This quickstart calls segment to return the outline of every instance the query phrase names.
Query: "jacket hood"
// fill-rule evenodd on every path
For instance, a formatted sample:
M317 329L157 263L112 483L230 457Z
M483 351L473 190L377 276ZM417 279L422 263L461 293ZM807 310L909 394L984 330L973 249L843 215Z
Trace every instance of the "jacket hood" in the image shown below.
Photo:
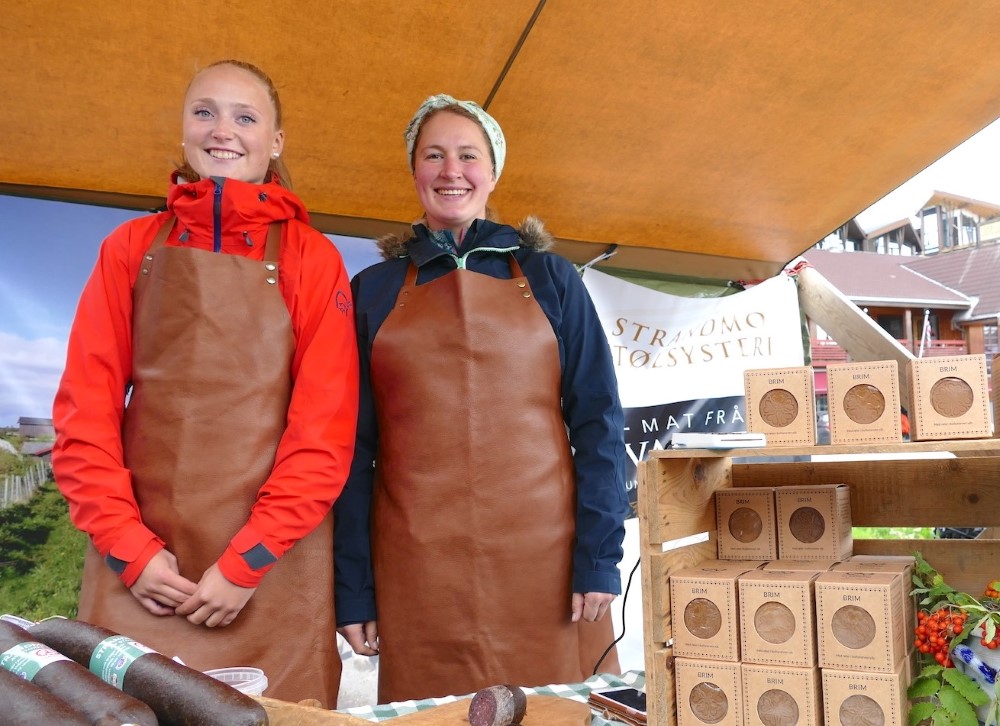
M528 216L520 224L513 228L517 234L521 245L538 251L546 251L554 245L554 237L545 227L541 220L533 216ZM408 256L408 246L416 237L411 233L392 233L376 238L376 243L384 260Z
M308 214L304 205L294 193L277 183L252 184L233 179L215 180L208 178L193 182L185 182L177 178L168 191L167 207L177 218L180 228L194 239L212 239L217 222L221 224L223 249L246 247L246 238L263 239L267 226L273 222L296 220L308 224Z

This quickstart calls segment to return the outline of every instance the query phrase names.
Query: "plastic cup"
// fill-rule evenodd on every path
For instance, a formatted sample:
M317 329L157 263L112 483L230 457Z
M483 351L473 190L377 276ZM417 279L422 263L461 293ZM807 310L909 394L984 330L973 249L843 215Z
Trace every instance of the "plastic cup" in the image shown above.
M255 696L261 696L268 686L268 679L261 669L249 667L231 667L205 671L205 674L225 683L245 694Z

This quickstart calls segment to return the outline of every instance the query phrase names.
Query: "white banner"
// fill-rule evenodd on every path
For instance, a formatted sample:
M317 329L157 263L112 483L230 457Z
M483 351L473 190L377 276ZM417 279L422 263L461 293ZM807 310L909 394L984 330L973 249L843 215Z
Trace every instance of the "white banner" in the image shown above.
M625 440L631 464L627 476L630 499L635 507L636 466L652 449L662 448L677 431L745 431L744 371L749 369L803 366L804 354L797 291L793 278L783 273L749 289L725 297L697 298L668 295L589 269L582 276L596 307L612 349L625 416ZM633 517L627 521L623 557L620 567L624 597L616 598L611 609L616 633L622 633L617 648L623 670L644 670L642 590L638 572L639 544L638 520Z
M655 449L662 448L674 432L746 431L743 372L749 369L803 366L804 356L796 283L788 274L781 274L744 291L722 297L682 297L659 292L588 268L582 278L595 304L610 345L626 420L625 438L631 465L628 474L630 497L635 502L635 465Z

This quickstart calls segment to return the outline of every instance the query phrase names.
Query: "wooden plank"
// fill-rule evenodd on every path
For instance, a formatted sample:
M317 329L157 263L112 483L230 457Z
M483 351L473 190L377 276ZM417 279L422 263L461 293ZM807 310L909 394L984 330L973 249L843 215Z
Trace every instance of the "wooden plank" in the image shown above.
M1000 540L938 540L854 540L854 554L911 555L918 551L937 570L941 573L947 583L957 589L975 595L982 595L988 581L996 579L1000 570Z
M558 696L528 695L525 717L519 723L523 726L585 726L591 723L591 709L588 704ZM458 701L429 708L410 714L390 718L391 723L410 726L468 726L469 699L463 699Z
M792 457L816 457L837 456L857 460L867 455L878 455L886 457L903 458L916 454L926 454L930 452L950 453L957 457L968 456L1000 456L1000 437L979 439L886 443L858 445L825 445L752 448L721 450L693 449L658 449L648 453L648 460L668 459L715 458L749 459L763 461L770 458L785 459Z
M640 465L647 473L654 495L648 499L646 528L651 542L656 544L713 531L716 525L715 519L714 490L731 486L729 461L723 458L690 458L660 462L651 466ZM648 485L639 482L639 497Z
M798 285L800 306L805 315L814 321L846 350L853 361L868 361L895 360L898 365L899 388L901 401L910 408L910 388L907 373L908 361L914 358L913 354L902 346L870 317L835 287L813 267L807 265L798 272Z
M674 676L674 663L673 646L656 649L651 655L646 672L645 688L647 695L647 713L649 726L676 726L677 722L676 713L676 692Z
M643 580L644 611L648 608L650 615L644 619L648 627L644 631L644 638L656 648L672 640L672 629L669 594L669 578L675 572L693 566L708 559L714 559L717 551L717 542L714 536L709 540L662 552L652 551L648 556L648 567L650 574L648 581Z
M367 720L354 716L335 712L327 709L260 696L252 697L263 706L267 714L269 726L363 726L371 723Z
M965 457L961 458L866 461L817 461L770 464L764 463L733 464L732 473L733 486L777 486L848 483L851 488L852 519L855 526L946 527L1000 526L1000 508L994 505L1000 501L1000 468L995 457Z

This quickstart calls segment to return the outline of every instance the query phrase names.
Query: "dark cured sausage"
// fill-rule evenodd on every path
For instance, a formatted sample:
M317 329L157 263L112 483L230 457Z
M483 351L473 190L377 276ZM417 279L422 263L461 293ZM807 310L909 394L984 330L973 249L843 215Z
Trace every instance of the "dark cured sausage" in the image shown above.
M151 708L141 701L105 683L83 666L67 658L65 654L51 653L59 649L47 644L42 648L38 638L24 629L10 622L0 621L0 654L8 653L6 660L12 665L17 662L32 664L39 662L36 657L41 657L41 668L30 678L33 684L61 699L94 723L107 719L117 724L139 724L143 726L156 726L158 722Z
M470 703L468 718L470 726L511 726L515 724L519 724L526 714L527 698L521 689L510 685L500 685L482 689L475 694Z
M201 672L183 665L105 628L80 621L62 618L49 618L30 626L29 631L33 637L77 662L90 668L92 656L97 649L108 650L107 639L123 640L144 651L122 670L115 673L111 677L123 677L120 686L124 692L148 704L153 710L163 726L261 726L268 723L267 715L262 705L249 696Z
M0 713L3 723L9 726L36 726L40 724L58 724L62 726L90 726L91 721L64 701L31 682L0 667Z

